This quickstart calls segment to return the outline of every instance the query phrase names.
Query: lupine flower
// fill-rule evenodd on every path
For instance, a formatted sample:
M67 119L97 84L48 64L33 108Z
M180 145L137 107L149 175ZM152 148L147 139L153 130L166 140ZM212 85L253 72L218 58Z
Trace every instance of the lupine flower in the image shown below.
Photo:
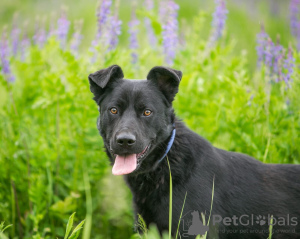
M290 46L287 54L285 59L285 50L282 45L280 45L278 36L277 41L275 45L265 32L263 27L261 31L257 36L257 40L258 46L257 45L258 62L259 64L264 63L268 73L269 77L277 82L284 80L287 86L290 87L291 77L295 63L294 65L295 60L293 56L292 48Z
M132 51L131 55L132 57L132 63L136 63L138 59L138 54L137 56L136 50L139 46L137 37L138 35L138 29L139 21L136 17L135 10L133 10L132 13L132 17L129 23L128 22L129 28L128 33L130 34L129 39L130 39L130 43L129 47Z
M56 34L60 43L62 49L64 49L66 45L67 37L69 31L70 23L68 19L67 18L65 11L62 11L61 16L57 21L57 30Z
M260 66L264 59L265 50L269 36L268 35L265 31L263 26L262 24L261 31L258 35L257 33L257 47L256 47L258 58L257 65Z
M98 23L98 28L97 37L98 39L103 36L102 35L105 28L105 26L109 18L111 10L112 1L110 0L102 0L102 1L98 9L97 15Z
M16 56L19 48L19 44L20 30L17 26L16 20L16 16L14 19L13 26L11 33L12 47L12 53L15 57Z
M210 38L210 43L212 43L212 44L218 40L222 35L224 30L225 24L227 17L228 11L226 8L225 0L215 0L216 6L215 12L213 14L213 19L212 24L213 30L212 34Z
M295 65L295 63L294 65L295 60L293 56L293 52L291 47L290 46L287 54L287 58L284 61L284 65L283 65L287 72L287 73L283 75L283 78L288 88L290 87L290 83L292 79L291 78L292 72L293 74L293 69Z
M300 0L291 0L290 5L290 23L292 35L293 35L296 37L297 41L297 49L300 50L300 22L299 18L300 8Z
M155 35L149 18L144 18L144 22L148 38L149 42L151 46L155 46L157 43L157 39ZM147 11L152 11L154 6L153 0L145 0L145 4Z
M269 69L271 69L273 65L273 50L274 44L270 38L268 38L268 39L264 53L265 57L264 62L266 66L268 66ZM271 75L271 72L270 73Z
M300 0L291 0L290 3L290 21L291 31L294 36L297 36L299 32L299 14Z
M110 0L102 0L97 11L97 15L96 13L97 19L97 28L98 28L96 36L92 43L91 52L95 51L95 47L101 43L106 45L109 40L108 39L108 35L107 30L108 32L107 23L110 20L111 16L110 17L112 1Z
M98 45L102 44L102 45L105 49L109 43L108 44L109 40L108 32L107 23L111 17L111 15L110 17L112 1L110 0L100 0L100 4L96 14L97 18L97 32L95 38L92 42L91 45L90 50L93 54L91 61L93 64L96 60L98 54L96 48Z
M282 66L281 62L283 58L284 51L283 46L279 44L279 37L278 37L276 45L275 44L272 51L273 51L274 62L273 63L273 74L276 76L275 81L277 82L281 80L281 76Z
M109 18L109 23L110 21L109 27L111 28L109 28L107 36L108 36L108 51L115 49L118 43L118 37L121 33L121 26L122 22L119 18L118 14L120 1L118 0L117 0L115 4L115 10L114 8L115 14Z
M165 56L165 59L166 63L170 65L173 64L174 59L176 55L176 50L178 46L178 22L177 18L179 6L172 0L168 0L166 1L162 1L160 7L160 14L162 21L162 25L163 33L162 31L163 43L163 48Z
M15 78L11 71L10 67L9 56L9 49L8 42L6 34L6 32L4 32L2 36L2 38L0 42L0 57L2 69L2 73L8 82L12 82L11 83L15 81Z
M40 46L38 47L42 48L47 40L47 34L45 29L40 25L38 17L37 19L36 22L37 20L36 26L35 33L33 37L33 41L35 45Z
M118 37L121 33L121 28L122 22L123 21L119 20L118 15L114 15L116 16L112 16L110 21L110 25L109 42L109 50L111 50L115 49L118 43Z
M154 8L154 4L153 0L145 0L145 5L147 10L152 10Z
M30 47L31 42L26 33L24 34L23 35L23 39L21 41L20 53L21 57L21 61L25 61L27 52L29 47Z
M70 49L77 58L78 56L78 52L81 41L83 37L81 34L82 24L82 20L75 23L75 30L73 34L70 46Z

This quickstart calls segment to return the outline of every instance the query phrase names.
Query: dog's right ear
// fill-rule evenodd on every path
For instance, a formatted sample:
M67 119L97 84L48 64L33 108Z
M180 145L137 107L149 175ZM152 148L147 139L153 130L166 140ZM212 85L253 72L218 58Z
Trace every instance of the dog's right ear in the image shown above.
M91 91L94 95L94 99L98 104L104 91L108 84L118 79L123 79L124 75L122 70L120 66L116 65L113 65L109 67L98 71L89 75L88 77L90 85L90 89Z

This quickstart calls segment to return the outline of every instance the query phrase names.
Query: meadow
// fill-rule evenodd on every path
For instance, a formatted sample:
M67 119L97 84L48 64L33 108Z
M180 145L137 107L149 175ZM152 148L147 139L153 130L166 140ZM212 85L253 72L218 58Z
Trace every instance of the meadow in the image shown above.
M300 88L299 70L300 58L300 5L297 0L285 1L253 1L251 6L248 1L175 1L171 0L155 1L129 1L91 0L74 4L70 0L63 1L64 7L45 1L17 1L13 4L6 0L1 3L4 14L0 14L0 180L0 239L13 238L93 238L98 239L141 238L134 231L134 219L130 192L121 177L111 175L111 167L103 148L103 143L96 127L97 107L93 101L87 78L89 74L113 64L121 65L127 79L144 79L152 66L167 65L184 73L174 105L176 114L192 129L210 141L216 147L248 154L265 163L300 164L300 106L299 102ZM152 229L147 238L157 238L156 230ZM72 229L80 229L72 235L65 232Z

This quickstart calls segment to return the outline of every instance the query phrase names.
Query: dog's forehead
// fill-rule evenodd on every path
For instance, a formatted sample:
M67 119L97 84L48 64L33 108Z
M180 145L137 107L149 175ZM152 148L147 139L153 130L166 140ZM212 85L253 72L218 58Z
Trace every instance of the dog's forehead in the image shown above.
M143 100L160 103L161 99L161 97L157 97L161 95L161 93L156 86L155 87L152 83L147 80L133 79L122 79L117 82L113 85L112 86L112 90L111 99L118 100L127 100L131 99L136 100Z
M146 90L150 90L152 88L151 85L150 83L149 85L149 81L141 79L122 79L118 85L113 87L117 88L118 91L120 91L131 94L135 92L142 92Z

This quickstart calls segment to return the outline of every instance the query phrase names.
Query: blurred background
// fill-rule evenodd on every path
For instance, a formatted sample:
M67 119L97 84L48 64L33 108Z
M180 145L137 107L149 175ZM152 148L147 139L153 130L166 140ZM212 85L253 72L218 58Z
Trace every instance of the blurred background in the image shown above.
M243 0L231 0L227 2L227 7L230 13L226 22L228 32L230 28L230 37L234 39L238 50L246 49L251 60L251 66L254 67L256 60L256 54L254 50L256 43L256 34L259 32L261 24L264 23L266 30L273 39L280 34L281 42L286 46L291 40L291 36L289 6L289 0L284 1L276 0L253 0L249 1ZM68 18L73 25L75 20L83 19L82 33L83 37L81 47L82 52L87 50L87 46L91 43L97 30L97 25L96 10L99 5L99 0L74 1L68 0L51 0L47 1L39 0L16 0L12 1L8 0L2 0L0 12L0 27L6 26L11 29L14 16L17 15L17 22L31 35L33 35L37 23L42 23L46 29L50 28L51 22L56 22L60 15L61 8L67 9ZM215 6L214 1L201 0L195 1L191 0L181 1L176 1L180 5L179 16L180 31L184 31L185 26L191 22L193 18L201 11L205 12L208 16L199 36L205 39L209 33L211 25L212 16ZM128 23L130 20L132 6L135 1L125 0L121 0L119 12L122 23L122 32L120 36L120 44L128 44ZM138 1L141 6L143 5L142 1ZM70 32L73 31L71 25Z
M127 1L93 0L76 1L66 0L1 0L0 7L0 70L0 224L0 238L64 238L69 216L75 211L74 224L85 221L80 238L141 238L134 231L134 218L130 192L121 177L111 176L111 169L96 127L98 112L90 92L87 78L88 74L112 64L120 64L127 78L143 79L154 65L166 65L183 71L184 75L174 105L176 114L192 129L213 143L216 147L248 154L266 163L299 163L300 108L299 104L300 84L299 80L300 0L218 0L214 1L198 0Z

